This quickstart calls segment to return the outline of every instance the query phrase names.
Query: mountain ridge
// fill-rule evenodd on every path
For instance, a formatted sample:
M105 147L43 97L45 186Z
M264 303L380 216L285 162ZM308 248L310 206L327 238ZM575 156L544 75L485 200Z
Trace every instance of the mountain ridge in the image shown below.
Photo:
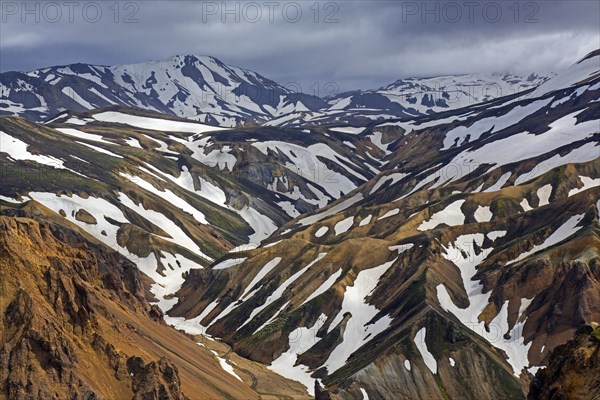
M382 173L324 208L300 216L283 226L258 248L224 258L201 271L190 271L180 291L178 303L167 314L186 317L232 345L241 354L271 365L273 370L304 383L309 391L316 379L335 396L354 399L363 389L373 398L496 398L525 398L531 380L547 352L567 339L582 322L597 320L600 310L597 295L598 228L599 142L597 123L600 70L594 58L545 83L540 90L448 112L440 118L374 123L357 135L368 135L384 152ZM575 285L577 296L566 294L563 285ZM484 362L469 352L474 349L489 358ZM380 376L389 369L395 372L387 379ZM480 365L474 368L460 369L459 365ZM487 371L484 379L475 370ZM469 385L457 385L464 378Z
M321 100L313 96L295 93L252 71L226 65L214 57L206 56L199 58L193 55L172 57L168 60L110 66L100 66L81 63L38 69L27 73L9 72L0 74L0 82L3 86L1 114L7 114L6 110L39 121L53 117L64 109L82 111L114 104L137 106L165 113L188 117L217 125L232 126L248 118L264 118L290 108L307 109L321 104ZM163 74L160 82L155 79L157 74Z
M492 96L496 97L509 94L506 82L498 77L511 77L518 90L529 89L546 81L550 75L543 75L532 81L522 76L502 74L443 76L431 78L404 78L377 89L352 91L333 95L323 99L309 94L297 93L251 70L225 64L213 56L178 55L166 59L109 66L78 63L36 69L28 72L8 71L0 74L2 93L0 101L0 115L20 115L37 122L48 120L66 109L81 111L113 105L134 106L196 120L216 126L234 126L250 122L286 126L302 123L322 123L344 121L364 124L366 115L371 119L383 119L391 117L412 117L429 114L487 100ZM468 91L474 88L495 93L475 96ZM431 85L430 81L444 81L450 79L453 83ZM400 83L411 86L399 88ZM472 81L462 82L466 77ZM299 121L289 121L299 117Z

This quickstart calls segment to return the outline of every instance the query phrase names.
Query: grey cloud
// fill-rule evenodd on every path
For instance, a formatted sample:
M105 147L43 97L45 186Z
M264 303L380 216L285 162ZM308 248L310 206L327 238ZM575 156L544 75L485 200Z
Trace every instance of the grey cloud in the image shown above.
M262 18L255 23L249 22L255 14L241 15L237 24L232 13L227 15L227 22L221 23L221 13L205 15L212 5L223 9L223 2L161 1L132 1L138 11L132 16L140 22L127 24L122 21L129 12L136 10L125 1L120 3L119 23L114 23L114 11L108 8L113 2L98 2L104 13L97 23L86 22L76 11L73 23L65 15L54 24L43 19L35 24L30 15L24 24L18 15L7 15L3 1L0 29L0 70L29 70L46 66L83 62L106 65L163 59L176 54L203 54L215 56L224 62L254 70L283 84L295 82L306 92L312 92L333 81L343 90L378 87L403 77L480 72L514 72L521 73L555 71L566 67L588 52L600 47L600 4L594 1L472 2L474 20L469 21L467 2L427 2L425 8L439 12L421 15L422 2L370 1L318 2L318 22L315 22L315 2L282 2L276 7L273 22L268 20L268 7L264 1L256 1L262 11ZM303 14L297 23L288 22L279 10L298 4ZM336 23L324 23L325 17L335 11ZM452 7L460 9L463 16L455 22ZM496 22L492 22L498 7L503 14ZM237 7L250 11L247 1ZM228 1L226 8L233 9L237 3ZM528 15L538 21L529 23L524 21ZM78 3L82 7L91 2Z

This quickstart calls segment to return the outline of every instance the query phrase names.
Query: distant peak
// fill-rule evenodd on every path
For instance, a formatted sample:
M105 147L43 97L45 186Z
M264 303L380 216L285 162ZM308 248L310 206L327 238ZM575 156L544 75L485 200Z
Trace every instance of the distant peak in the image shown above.
M596 49L588 54L576 63L578 64L586 60L592 59L592 58L600 56L600 49Z
M187 54L178 54L173 56L168 60L187 60L189 59L198 61L203 62L209 61L210 62L214 62L221 63L221 61L216 58L212 56L205 55Z

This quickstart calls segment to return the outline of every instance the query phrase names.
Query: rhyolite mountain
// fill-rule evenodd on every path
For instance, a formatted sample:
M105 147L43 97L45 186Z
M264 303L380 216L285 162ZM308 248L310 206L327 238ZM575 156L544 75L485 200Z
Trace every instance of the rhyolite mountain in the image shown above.
M0 115L21 116L36 122L45 121L65 110L82 111L114 105L136 107L195 120L217 126L228 126L268 123L279 126L320 125L327 123L343 122L364 125L371 121L393 117L412 117L459 108L506 95L519 93L533 88L548 80L551 74L521 76L506 74L486 74L403 79L376 90L355 91L341 94L335 93L324 99L307 94L297 93L252 71L228 65L211 56L177 55L167 60L136 63L127 65L103 66L82 63L45 68L28 72L7 72L0 74Z
M259 248L232 254L203 270L191 270L177 294L179 301L167 314L186 318L190 324L230 344L237 353L263 363L284 376L301 381L312 394L315 380L335 398L357 398L366 392L370 399L456 398L483 399L525 398L534 373L545 365L548 353L571 337L580 325L600 319L600 200L600 81L599 52L595 52L539 87L535 94L525 93L457 110L439 117L377 123L357 134L376 138L385 154L381 174L324 208L298 217L279 229Z
M250 391L278 398L306 398L310 394L341 399L491 399L526 398L534 374L549 363L551 351L569 340L581 325L600 320L600 201L600 52L594 52L558 75L524 91L450 110L381 120L365 110L358 125L334 118L306 121L307 112L286 122L270 119L262 126L217 127L133 104L62 111L43 124L15 116L0 117L1 202L8 227L27 219L25 233L47 225L60 241L27 243L26 235L3 229L1 239L21 267L33 275L24 279L34 304L56 298L35 315L58 313L56 326L72 320L79 306L62 307L66 297L55 295L52 274L79 257L84 266L103 271L102 257L88 258L92 244L126 265L133 264L145 286L144 299L137 300L141 318L160 316L169 324L192 335L197 342L217 352L219 376L243 382ZM115 384L133 398L139 388L171 387L165 399L192 393L175 379L173 354L130 361L133 377ZM19 290L19 279L12 279L1 312L3 332L13 332L29 301ZM130 279L122 269L115 269L110 280L94 273L86 285L103 291L94 298L118 299L114 281ZM56 379L39 368L28 376L41 388L50 377L66 393L77 396L74 380ZM22 388L23 377L0 374L0 395L9 396L6 387ZM0 335L0 363L15 346L9 335ZM94 387L85 369L69 366L70 375ZM61 283L78 304L92 297ZM125 319L137 315L110 307L102 314ZM60 335L52 334L46 347L58 347ZM9 262L2 267L15 277L19 274ZM28 244L27 251L19 256L13 247ZM150 344L137 342L144 353ZM69 257L56 256L60 247ZM71 337L76 342L80 322ZM232 399L246 396L227 392ZM359 109L345 114L360 116ZM68 274L82 274L80 267Z
M16 117L0 118L0 158L3 163L3 183L0 191L1 199L15 203L32 200L43 204L89 232L99 240L130 258L158 284L152 287L155 297L166 306L177 300L171 296L182 282L182 272L208 265L233 249L255 248L281 225L302 214L323 207L360 186L379 173L384 152L372 143L370 137L363 138L326 128L310 130L287 128L238 128L222 129L142 110L114 108L80 113L67 113L47 124L38 124Z
M232 126L249 119L260 121L294 111L309 111L323 107L326 103L317 97L294 92L254 72L225 64L211 56L177 55L167 60L115 66L102 66L78 63L70 65L45 68L29 72L8 72L0 74L2 93L0 103L0 115L19 115L34 121L44 121L65 110L83 111L111 105L131 106L193 119L219 126Z

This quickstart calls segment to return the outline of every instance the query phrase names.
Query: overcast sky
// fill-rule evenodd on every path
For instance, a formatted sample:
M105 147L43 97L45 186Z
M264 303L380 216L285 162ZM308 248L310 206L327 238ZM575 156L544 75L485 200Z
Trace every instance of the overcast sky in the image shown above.
M212 55L226 63L253 70L282 84L297 82L303 91L312 93L311 84L326 88L328 82L335 82L341 91L357 88L375 88L405 77L482 72L507 72L522 73L556 71L565 68L589 52L600 47L600 1L485 2L481 1L433 2L372 1L298 2L259 1L253 2L121 1L116 8L113 1L79 2L61 2L20 2L2 1L0 5L0 71L19 70L27 71L42 67L80 62L108 65L165 59L177 54Z

